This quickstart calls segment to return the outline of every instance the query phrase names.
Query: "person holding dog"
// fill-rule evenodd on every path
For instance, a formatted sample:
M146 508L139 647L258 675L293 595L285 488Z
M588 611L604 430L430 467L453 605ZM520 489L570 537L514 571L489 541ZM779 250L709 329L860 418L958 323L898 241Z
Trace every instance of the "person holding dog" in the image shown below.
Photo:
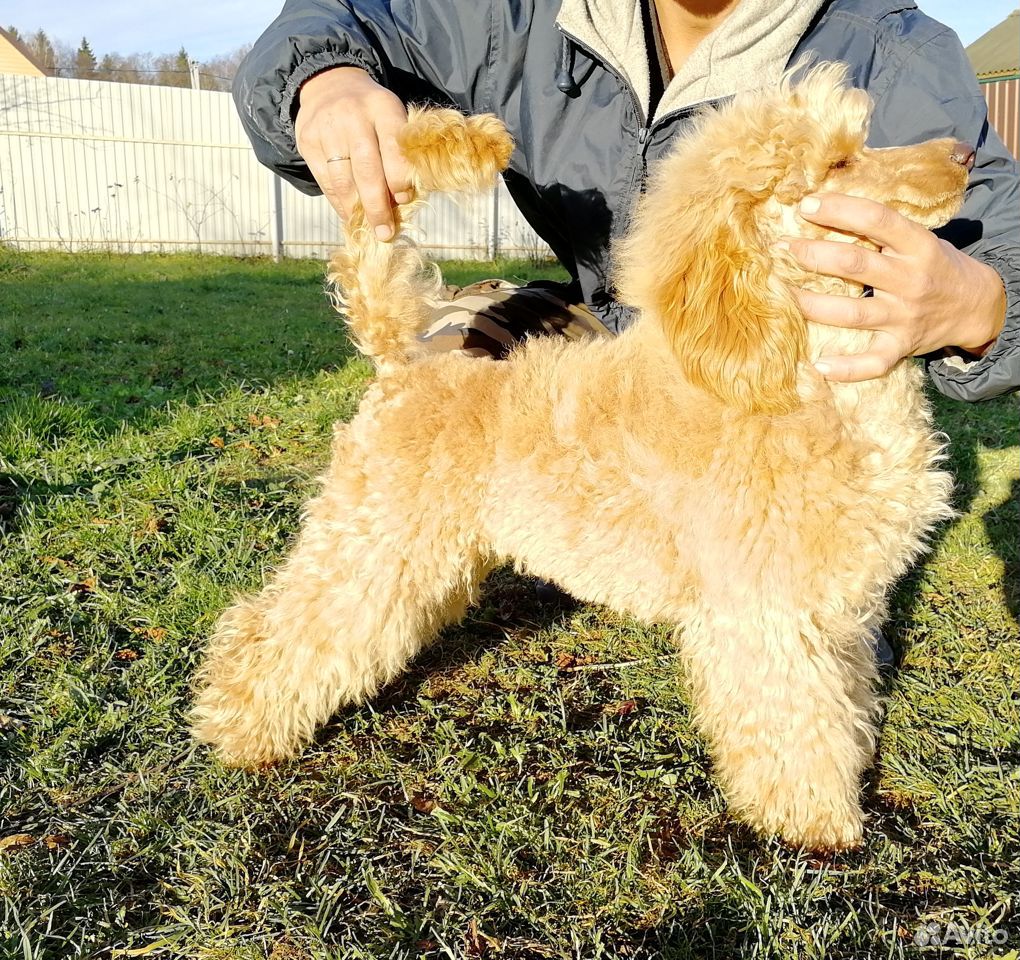
M805 267L870 286L874 296L856 299L801 292L800 305L810 321L875 330L872 347L863 355L822 357L816 365L826 379L850 382L881 376L905 356L926 356L933 383L946 395L973 402L1020 387L1020 181L1015 163L987 122L985 103L956 35L908 3L885 0L637 0L603 4L593 0L446 0L289 0L241 66L233 92L258 158L307 194L322 192L343 218L359 199L380 238L393 236L393 206L409 199L410 184L397 142L409 101L445 102L469 113L492 112L505 122L518 144L505 180L515 202L573 277L569 286L548 284L508 290L497 282L437 308L437 322L422 335L426 347L500 357L520 338L539 331L574 336L617 333L631 318L612 292L610 246L625 230L648 171L699 109L750 88L776 83L788 68L810 59L847 62L854 85L869 91L875 103L869 144L881 148L947 135L976 146L968 198L960 215L937 236L871 200L832 194L806 197L799 212L808 220L870 238L879 249L803 239L790 240L789 250Z

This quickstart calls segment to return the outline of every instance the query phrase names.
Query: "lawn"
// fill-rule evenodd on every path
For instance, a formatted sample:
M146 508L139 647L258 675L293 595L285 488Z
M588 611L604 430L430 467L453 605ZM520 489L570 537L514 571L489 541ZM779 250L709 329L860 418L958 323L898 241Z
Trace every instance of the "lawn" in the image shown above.
M1015 398L969 406L937 401L938 424L950 436L960 515L896 594L888 634L902 662L891 686L877 769L866 790L867 840L858 852L818 860L756 837L728 819L702 746L693 734L667 630L646 629L588 606L540 606L528 581L505 570L492 577L479 607L370 706L339 714L299 760L258 775L225 769L189 741L184 724L192 675L211 623L236 591L254 588L284 550L326 457L331 422L352 415L371 369L353 354L321 291L321 264L190 257L23 254L0 252L0 960L154 957L223 960L418 957L508 958L923 957L913 937L924 923L951 924L997 945L954 950L953 956L1016 957L1020 942L1020 643L1017 627L1018 436ZM536 275L526 264L450 264L448 280Z

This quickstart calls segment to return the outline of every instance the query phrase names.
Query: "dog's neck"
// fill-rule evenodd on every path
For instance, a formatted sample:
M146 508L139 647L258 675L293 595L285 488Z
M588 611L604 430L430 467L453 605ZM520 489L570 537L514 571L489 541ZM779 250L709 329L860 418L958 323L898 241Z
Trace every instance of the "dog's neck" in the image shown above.
M805 221L797 215L795 207L772 200L768 201L765 208L767 215L762 221L763 245L772 246L784 236L801 236L838 242L859 243L872 249L878 249L875 245L850 236L835 233ZM857 298L864 296L864 288L860 285L840 278L814 273L805 269L788 254L776 253L773 265L774 274L793 291L801 289L833 296ZM873 337L873 332L825 325L807 321L808 339L808 359L815 360L824 353L848 354L861 352L867 348Z
M808 336L808 359L814 361L824 354L853 354L862 352L868 348L874 336L873 331L827 325L806 320ZM796 283L797 287L813 292L834 296L856 298L864 296L864 288L857 284L835 278L805 273Z

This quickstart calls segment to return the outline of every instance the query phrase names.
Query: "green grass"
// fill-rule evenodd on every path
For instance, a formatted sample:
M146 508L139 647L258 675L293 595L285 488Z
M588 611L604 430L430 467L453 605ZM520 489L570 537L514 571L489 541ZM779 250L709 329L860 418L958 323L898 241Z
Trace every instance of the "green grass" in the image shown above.
M902 658L866 803L871 816L863 850L821 861L760 840L727 818L669 656L608 670L570 671L571 662L614 663L669 654L669 637L589 607L553 610L537 606L529 583L505 571L493 577L478 609L370 706L340 713L301 759L258 776L224 769L187 739L184 722L192 673L212 622L234 592L259 585L264 569L280 558L326 457L331 422L351 415L371 371L351 351L321 292L321 265L192 257L0 255L0 959L145 956L226 960L385 957L765 957L924 957L911 943L921 921L1005 928L1009 944L954 956L1006 955L1020 947L1020 642L1004 569L1017 570L1017 404L1011 398L974 406L937 402L939 423L950 437L960 515L896 594L889 634ZM453 283L483 276L532 276L524 264L471 264L446 270Z

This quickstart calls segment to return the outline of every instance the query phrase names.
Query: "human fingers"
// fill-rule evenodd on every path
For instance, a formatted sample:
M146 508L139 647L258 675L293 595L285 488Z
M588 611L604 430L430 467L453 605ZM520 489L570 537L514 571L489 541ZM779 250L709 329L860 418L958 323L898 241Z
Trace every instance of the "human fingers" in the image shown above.
M350 147L350 157L346 164L355 192L355 202L360 204L366 221L380 239L391 240L394 231L393 208L393 199L387 182L385 170L376 133L374 128L364 132Z
M302 106L295 121L295 135L297 148L323 194L342 219L349 220L353 212L357 194L350 165L350 153L347 144L352 134L357 137L357 132L338 122L338 117L320 107Z
M931 236L928 231L884 204L869 199L833 193L821 193L808 195L800 203L799 214L811 222L869 238L883 247L888 247L899 253L909 253L916 245L921 237Z
M349 223L360 203L366 220L382 239L389 239L393 231L392 204L374 127L360 118L351 118L345 126L325 125L323 137L316 146L305 148L304 159L327 199L344 220Z
M874 298L851 297L819 293L802 289L795 291L795 296L803 314L807 320L831 326L870 330L879 330L889 326L892 318L888 303Z
M349 156L318 148L314 154L309 152L306 157L306 163L328 202L345 222L352 216L357 198L357 193L350 171Z
M395 225L393 209L394 203L407 203L413 195L409 169L398 143L398 135L407 122L406 108L398 97L379 85L373 84L359 100L357 105L362 112L358 126L358 136L350 141L351 171L366 219L381 240L393 238Z
M806 269L814 273L837 277L879 290L895 290L900 279L902 271L900 264L893 259L859 244L827 240L792 237L784 237L776 246L785 249Z
M312 78L302 86L295 128L297 147L316 181L331 204L345 220L350 220L360 202L367 221L384 240L393 236L393 194L405 194L409 188L405 165L396 143L398 131L406 122L406 111L400 99L378 84L360 68L335 68Z
M827 355L819 358L814 364L815 369L828 381L841 382L860 382L881 377L887 373L905 356L910 355L894 337L878 334L867 351L859 354L845 355Z
M409 166L399 145L399 134L407 122L405 110L398 100L399 112L388 112L377 119L376 131L385 178L390 194L399 205L410 202L414 195Z

